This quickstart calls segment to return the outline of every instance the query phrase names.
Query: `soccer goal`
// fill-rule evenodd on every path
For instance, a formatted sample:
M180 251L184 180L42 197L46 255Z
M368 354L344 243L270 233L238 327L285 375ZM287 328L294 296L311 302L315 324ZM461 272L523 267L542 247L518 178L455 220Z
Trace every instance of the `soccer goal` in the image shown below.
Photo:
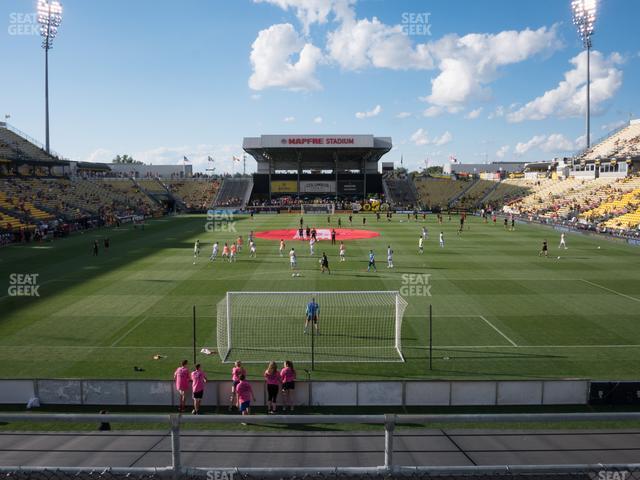
M222 361L260 362L289 360L301 362L310 362L313 354L314 362L404 362L401 338L402 319L407 303L397 291L325 291L321 292L230 292L217 304L217 342L218 352ZM320 334L304 333L306 307L313 298L319 307L318 325Z
M335 214L335 204L331 203L324 203L322 204L301 204L301 214Z

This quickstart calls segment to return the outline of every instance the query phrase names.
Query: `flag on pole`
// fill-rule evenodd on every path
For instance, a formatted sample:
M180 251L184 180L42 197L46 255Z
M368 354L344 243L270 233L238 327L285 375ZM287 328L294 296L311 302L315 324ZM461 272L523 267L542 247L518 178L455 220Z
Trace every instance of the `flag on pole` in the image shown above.
M454 155L450 155L449 158L450 163L458 164L458 160Z
M185 163L185 164L190 162L188 158L186 157L188 156L183 156L183 163Z
M208 156L208 162L214 162L214 159L210 156Z
M240 162L241 159L238 157L234 155L233 158L234 161L236 162Z
M402 167L403 165L403 155L401 155L400 163Z

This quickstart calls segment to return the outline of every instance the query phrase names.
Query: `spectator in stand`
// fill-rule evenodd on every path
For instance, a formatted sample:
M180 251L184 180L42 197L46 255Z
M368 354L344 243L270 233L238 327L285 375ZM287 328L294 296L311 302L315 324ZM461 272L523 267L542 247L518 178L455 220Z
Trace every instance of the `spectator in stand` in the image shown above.
M294 410L294 401L293 397L295 388L296 372L292 361L286 360L284 363L284 368L280 372L280 376L282 384L282 391L284 399L284 404L283 409L285 410L288 405L291 412Z
M267 388L267 405L268 413L272 414L276 413L277 407L277 397L280 386L280 373L275 362L271 361L264 373L264 376Z
M194 407L192 411L192 414L196 415L200 414L200 408L204 392L204 388L207 381L206 375L201 369L201 365L196 363L195 370L191 374L192 387L193 395Z
M185 400L186 392L189 387L190 377L188 366L188 360L183 360L179 366L174 373L174 378L176 389L178 393L179 399L179 411L180 413L184 412L185 406Z
M237 394L238 396L239 408L241 415L251 415L250 409L251 401L255 401L255 396L253 392L252 388L250 384L246 379L245 374L240 375L240 380L236 388Z

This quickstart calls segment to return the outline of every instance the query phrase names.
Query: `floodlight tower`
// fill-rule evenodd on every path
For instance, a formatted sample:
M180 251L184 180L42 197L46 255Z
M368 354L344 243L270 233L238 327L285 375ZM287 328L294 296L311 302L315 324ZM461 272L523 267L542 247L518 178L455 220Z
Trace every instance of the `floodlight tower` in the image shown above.
M40 25L40 34L43 38L42 43L42 47L45 51L45 112L46 142L46 152L50 153L49 122L49 99L48 76L48 51L52 48L54 39L57 33L59 27L62 21L62 6L58 0L38 0L37 9L37 18Z
M597 0L572 0L573 22L577 29L580 37L587 52L587 73L586 94L587 98L586 109L586 148L590 148L590 52L592 45L591 38L594 32L594 27L596 19Z

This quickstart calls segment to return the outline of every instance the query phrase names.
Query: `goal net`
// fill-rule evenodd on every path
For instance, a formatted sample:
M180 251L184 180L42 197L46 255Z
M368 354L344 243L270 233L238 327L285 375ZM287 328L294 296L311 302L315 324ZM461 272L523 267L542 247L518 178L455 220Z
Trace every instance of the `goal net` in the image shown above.
M402 319L407 303L397 291L326 291L322 292L230 292L217 304L217 342L218 352L223 362L239 360L246 362L258 362L290 360L309 363L313 354L315 362L404 362L401 339ZM319 334L312 337L310 325L307 334L304 333L307 305L314 298L319 307L318 323Z
M322 204L301 204L301 214L335 214L335 204L331 203L324 203Z

